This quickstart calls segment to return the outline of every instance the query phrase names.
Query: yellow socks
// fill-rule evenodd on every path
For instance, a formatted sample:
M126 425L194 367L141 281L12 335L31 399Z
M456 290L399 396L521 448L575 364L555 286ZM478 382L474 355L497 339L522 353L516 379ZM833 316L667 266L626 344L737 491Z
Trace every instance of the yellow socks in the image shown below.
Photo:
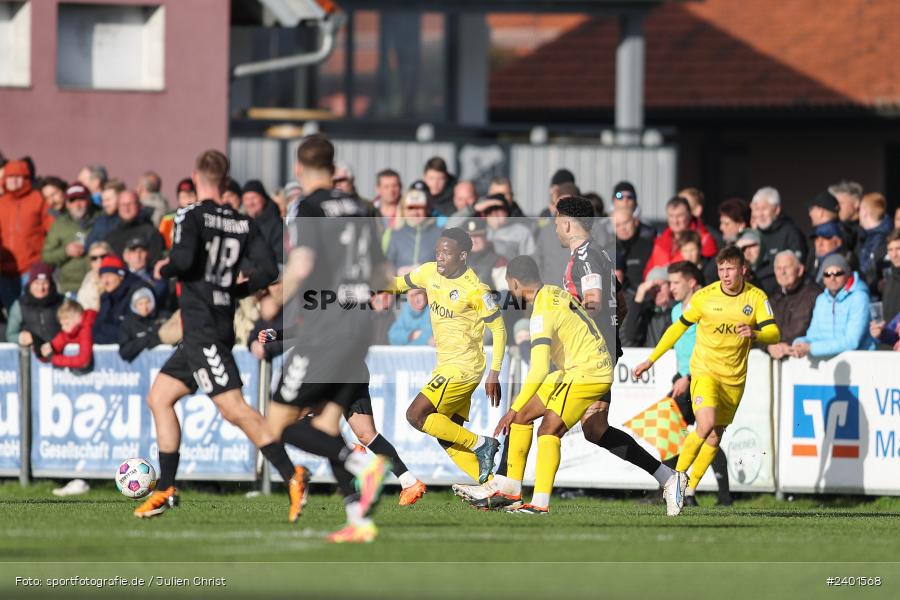
M527 458L531 446L533 434L533 425L510 424L510 432L507 441L509 448L507 460L507 478L520 482L523 480L526 466Z
M437 413L432 413L426 418L422 430L429 435L438 439L443 440L452 444L457 444L471 450L475 448L478 440L478 436L454 422L445 415Z
M703 444L704 440L697 435L693 430L687 437L684 442L676 465L676 470L686 472L696 458L700 449Z
M548 507L555 477L560 463L561 447L561 439L553 435L540 435L538 439L538 450L535 485L532 503L536 506Z
M444 449L448 455L455 464L470 477L477 482L478 481L480 472L478 460L474 453L469 449L455 443L454 445Z
M690 477L688 485L690 488L695 489L706 471L713 461L718 451L718 446L714 447L704 443L700 449L699 453L691 468Z

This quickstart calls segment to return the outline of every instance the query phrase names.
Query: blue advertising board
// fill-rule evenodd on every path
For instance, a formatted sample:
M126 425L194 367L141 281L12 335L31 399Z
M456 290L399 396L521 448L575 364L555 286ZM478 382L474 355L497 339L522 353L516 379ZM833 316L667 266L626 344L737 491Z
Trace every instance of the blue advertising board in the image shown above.
M467 481L468 477L455 465L435 439L414 429L406 420L406 410L421 388L430 380L435 364L435 350L430 347L405 347L377 346L370 349L367 359L370 375L370 391L376 429L395 446L401 459L415 476L427 484L448 484ZM510 359L506 355L500 377L503 399L500 407L492 408L484 390L484 380L473 395L467 428L479 434L490 435L499 419L506 411L510 401L509 370ZM311 470L314 482L334 481L327 461L317 456L310 455L288 445L288 453L296 464L302 464ZM345 421L342 431L346 440L351 443L358 441ZM491 360L491 349L486 349L488 366ZM273 473L272 481L281 481L277 473Z
M19 346L15 344L0 344L0 476L15 476L19 474L21 467L21 425L19 377Z
M142 353L130 364L119 357L116 346L95 346L93 370L86 374L79 374L32 359L32 471L35 476L104 478L111 477L120 462L131 457L144 457L158 467L158 451L154 424L146 400L153 380L173 350L162 346ZM181 456L178 478L183 480L256 480L256 450L243 432L224 420L212 401L204 395L194 395L183 398L175 407L182 427ZM244 348L235 348L234 355L243 379L245 400L252 406L258 407L259 362Z

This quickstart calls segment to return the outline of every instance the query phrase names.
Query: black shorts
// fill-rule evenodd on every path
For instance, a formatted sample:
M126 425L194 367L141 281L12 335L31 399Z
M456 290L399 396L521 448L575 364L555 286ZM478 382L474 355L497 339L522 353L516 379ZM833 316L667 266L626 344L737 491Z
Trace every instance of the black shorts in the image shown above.
M202 343L183 339L163 366L160 372L179 380L188 387L192 394L199 389L210 397L235 389L241 389L243 385L238 367L232 353L232 346L218 342Z
M360 390L363 394L346 409L345 414L345 418L349 419L354 414L373 415L373 410L368 386L366 386L364 390Z
M285 360L280 381L273 394L272 401L301 408L315 407L325 401L334 402L343 407L347 415L356 412L372 415L371 402L369 395L369 372L363 358L351 357L339 363L333 362L334 356L327 356L331 352L299 351L295 349ZM341 364L340 372L336 372L331 366Z

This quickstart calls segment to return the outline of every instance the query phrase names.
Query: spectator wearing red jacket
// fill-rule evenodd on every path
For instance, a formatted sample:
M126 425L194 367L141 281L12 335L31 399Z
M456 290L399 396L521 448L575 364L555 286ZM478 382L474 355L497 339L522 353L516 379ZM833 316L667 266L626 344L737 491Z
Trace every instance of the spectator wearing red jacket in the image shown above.
M8 310L20 294L23 283L23 276L34 263L40 261L42 248L46 237L53 220L45 208L45 203L40 191L33 189L30 170L26 161L9 161L5 166L3 187L7 190L0 198L0 300Z
M697 232L701 238L701 254L705 259L715 256L718 248L715 240L702 222L692 215L688 200L680 196L676 196L668 201L666 206L668 227L655 239L653 250L644 271L645 280L647 275L654 267L666 267L671 263L684 260L675 242L676 236L683 231L692 230Z
M43 345L40 352L44 358L49 358L53 367L68 368L79 371L91 370L93 360L93 326L97 313L92 310L85 310L76 302L67 299L60 307L57 314L62 330L54 337L52 341ZM67 355L63 353L68 344L78 345L78 352L74 355Z

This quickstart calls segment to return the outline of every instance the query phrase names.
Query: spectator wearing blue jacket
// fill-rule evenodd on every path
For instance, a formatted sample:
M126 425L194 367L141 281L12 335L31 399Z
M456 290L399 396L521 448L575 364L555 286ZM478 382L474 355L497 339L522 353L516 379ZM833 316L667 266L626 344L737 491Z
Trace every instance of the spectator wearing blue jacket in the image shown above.
M874 349L875 343L869 333L870 311L870 298L868 288L857 273L852 272L846 259L839 254L830 254L823 261L821 270L826 290L817 298L809 328L805 336L795 339L790 351L790 356L801 357L810 356L818 358L832 356L847 351Z
M388 333L389 344L398 346L407 345L430 345L434 343L429 312L427 306L427 296L422 290L411 290L407 295L407 302L402 305L398 318L391 326Z

